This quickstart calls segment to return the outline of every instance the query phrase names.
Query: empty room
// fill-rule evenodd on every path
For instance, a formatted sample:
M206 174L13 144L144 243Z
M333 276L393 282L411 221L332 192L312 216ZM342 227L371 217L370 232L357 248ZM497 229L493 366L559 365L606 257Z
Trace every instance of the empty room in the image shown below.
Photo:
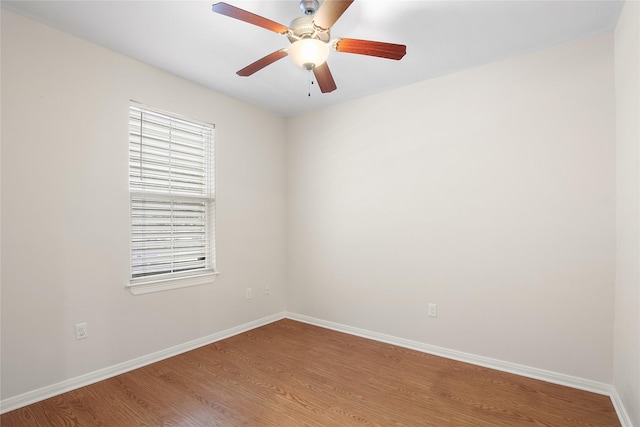
M5 426L529 426L640 426L640 2L636 0L532 1L303 0L271 1L1 1L0 296L0 425Z

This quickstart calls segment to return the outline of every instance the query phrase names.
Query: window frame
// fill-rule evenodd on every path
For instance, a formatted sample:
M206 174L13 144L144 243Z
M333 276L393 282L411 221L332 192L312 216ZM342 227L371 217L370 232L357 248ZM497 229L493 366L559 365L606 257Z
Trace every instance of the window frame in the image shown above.
M168 290L213 283L218 273L216 266L215 230L216 196L215 189L216 183L215 168L215 124L196 120L131 100L128 107L128 142L129 163L128 169L129 207L129 281L127 287L133 295L137 295ZM210 147L203 157L206 164L204 179L207 190L204 194L191 194L174 191L174 187L170 183L168 190L149 189L139 188L134 188L132 149L134 133L132 126L132 116L139 110L141 119L144 112L203 128L207 128L210 132ZM167 202L171 205L171 223L175 220L173 216L173 205L181 206L190 201L202 202L205 215L204 223L205 249L206 259L203 268L197 268L180 272L156 273L134 277L134 203L141 203L145 197L152 203ZM174 142L171 138L168 142L170 153ZM167 127L170 134L174 129L173 123ZM167 167L173 171L171 163ZM171 240L171 248L175 240ZM175 254L171 253L172 261Z

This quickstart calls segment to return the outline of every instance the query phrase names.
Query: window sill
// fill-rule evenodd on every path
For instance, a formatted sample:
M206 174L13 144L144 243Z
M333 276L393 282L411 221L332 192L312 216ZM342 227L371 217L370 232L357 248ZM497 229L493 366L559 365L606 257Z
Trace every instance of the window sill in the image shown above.
M168 290L202 285L211 284L215 281L216 276L220 274L219 272L210 272L195 276L158 280L154 280L146 282L131 284L127 286L133 295L141 295L149 293L159 292Z

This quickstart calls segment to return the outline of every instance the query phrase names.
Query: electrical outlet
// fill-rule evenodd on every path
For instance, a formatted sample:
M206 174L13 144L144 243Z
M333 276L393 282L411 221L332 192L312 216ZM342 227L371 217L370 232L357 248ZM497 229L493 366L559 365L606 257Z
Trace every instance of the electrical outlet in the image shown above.
M428 316L433 317L437 317L437 305L433 303L429 303L428 306Z
M88 323L84 322L75 325L76 339L77 340L83 339L88 337L88 333L87 324Z
M265 295L269 295L270 291L270 289L268 285L267 284L264 288L264 293Z
M251 299L252 297L252 288L247 288L246 291L246 299Z

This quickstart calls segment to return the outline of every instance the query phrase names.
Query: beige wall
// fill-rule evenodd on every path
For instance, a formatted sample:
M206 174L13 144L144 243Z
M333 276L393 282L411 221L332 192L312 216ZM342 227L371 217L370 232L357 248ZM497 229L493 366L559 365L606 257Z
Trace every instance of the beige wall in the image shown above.
M640 76L640 3L636 1L626 1L615 32L616 129L617 209L617 251L615 299L614 360L614 370L613 383L634 425L640 426L640 228Z
M3 10L2 19L2 385L3 399L228 329L284 310L285 250L284 243L284 126L281 118L202 87ZM128 282L128 107L130 99L200 120L215 123L217 146L217 261L221 274L214 284L134 297L125 287ZM89 339L75 341L73 324L88 321ZM246 301L244 288L254 287L254 298ZM257 290L270 285L269 297Z
M613 38L608 33L289 119L287 123L288 277L287 310L299 314L437 346L606 383L612 380L613 291L615 267L615 135L613 71ZM438 303L438 318L427 318L428 303Z

